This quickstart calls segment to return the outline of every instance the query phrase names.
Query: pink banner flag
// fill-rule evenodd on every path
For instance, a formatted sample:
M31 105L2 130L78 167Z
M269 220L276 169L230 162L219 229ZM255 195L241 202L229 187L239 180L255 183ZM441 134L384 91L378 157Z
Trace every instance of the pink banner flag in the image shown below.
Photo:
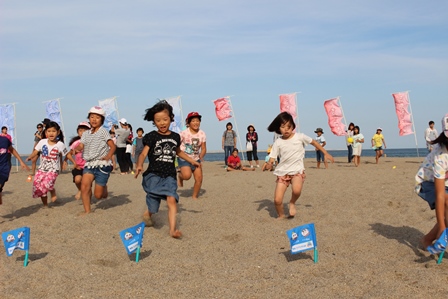
M295 121L297 117L296 96L295 92L292 94L281 94L280 97L280 112L287 112L292 116Z
M335 99L331 99L324 102L324 106L328 117L328 124L333 134L337 135L338 136L345 136L346 134L346 127L344 123L342 122L343 118L343 114L342 109L338 103L338 98L333 98Z
M221 98L214 101L215 107L215 112L218 119L220 121L227 119L232 117L231 113L232 111L229 98Z
M396 112L398 119L399 136L403 136L413 134L412 125L411 115L408 110L409 105L410 105L409 101L408 92L401 92L392 94L394 99Z

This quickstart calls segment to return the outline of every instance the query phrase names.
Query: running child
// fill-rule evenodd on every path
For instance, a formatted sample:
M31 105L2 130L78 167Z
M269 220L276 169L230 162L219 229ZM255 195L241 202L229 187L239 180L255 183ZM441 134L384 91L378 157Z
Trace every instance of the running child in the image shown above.
M59 126L56 122L50 121L46 127L46 138L39 141L31 155L25 160L29 161L36 157L40 154L41 162L34 177L33 184L33 190L32 195L34 199L40 197L44 207L48 207L48 198L47 193L49 192L51 196L51 201L54 202L57 200L55 185L56 180L61 170L61 162L62 156L66 156L74 165L76 168L76 162L73 158L71 153L67 151L65 144L63 143L64 138Z
M85 161L82 156L83 152L82 151L75 153L75 148L79 145L82 134L87 130L90 130L90 124L87 122L80 122L77 128L77 133L78 135L74 137L70 140L69 145L71 152L74 157L77 166L72 169L73 181L77 187L78 191L75 196L78 201L81 197L81 185L82 177ZM64 160L65 166L67 162L67 156Z
M291 183L292 187L292 192L289 204L289 217L294 217L296 214L295 204L301 193L305 177L305 170L303 161L305 153L305 146L309 144L313 145L316 149L320 150L324 155L324 159L334 162L333 158L317 141L302 133L295 133L295 124L291 115L286 112L282 112L276 117L268 127L268 132L275 132L283 136L274 142L267 167L267 170L271 168L274 161L280 156L280 161L274 170L273 174L277 176L274 198L275 207L279 218L285 218L283 207L283 198L287 188Z
M431 209L435 211L437 221L433 228L422 238L421 242L425 249L436 241L448 226L448 113L442 118L442 128L443 132L434 140L430 142L433 146L431 151L426 157L424 161L421 165L415 177L416 181L416 186L415 190L418 195L428 203Z
M174 238L180 238L182 234L176 227L177 204L179 200L179 196L177 193L177 186L175 162L176 155L185 160L196 167L201 167L201 164L191 158L184 152L180 148L181 142L180 135L169 130L171 124L174 120L173 108L164 100L157 102L153 107L146 110L146 114L144 120L153 122L157 129L147 134L143 137L144 148L139 158L135 174L136 179L143 169L143 163L147 155L149 159L149 165L147 169L143 174L142 184L143 188L146 193L146 201L148 209L144 212L143 219L147 226L152 226L152 221L151 216L158 212L161 200L166 200L168 207L168 216L170 236Z
M91 213L91 207L92 185L95 180L95 186L93 194L96 199L100 199L107 198L108 194L107 188L107 184L112 168L112 160L115 150L115 145L110 136L109 132L102 126L105 120L105 112L101 107L95 106L88 111L88 118L91 128L83 133L81 137L80 142L74 151L77 153L82 151L85 162L81 183L81 196L85 212L80 215Z
M11 140L5 136L0 136L0 206L2 203L2 192L5 185L9 178L11 167L10 159L8 153L10 153L18 160L20 164L22 169L30 170L29 168L24 162L21 158L19 154L12 145Z
M233 171L237 170L248 171L255 171L255 168L246 167L241 164L241 161L238 154L238 149L236 148L234 148L231 155L228 157L227 166L227 171Z
M200 129L201 118L202 116L197 112L192 112L187 115L186 122L187 129L180 133L181 141L180 149L187 154L190 158L199 163L201 163L206 153L206 133ZM178 161L178 165L180 169L180 173L178 175L178 186L183 188L183 180L189 180L193 174L195 182L193 188L192 198L197 200L202 184L203 176L202 167L196 167L179 157Z
M383 157L383 145L385 150L386 146L386 144L384 138L384 137L382 134L382 129L379 127L374 135L371 140L372 147L373 147L376 153L376 164L380 163L379 162L379 159L382 155Z

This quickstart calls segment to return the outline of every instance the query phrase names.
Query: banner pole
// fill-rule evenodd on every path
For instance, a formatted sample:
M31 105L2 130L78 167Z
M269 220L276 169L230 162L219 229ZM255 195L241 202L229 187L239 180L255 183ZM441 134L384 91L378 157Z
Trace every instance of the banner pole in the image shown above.
M141 246L140 245L137 249L136 256L136 261L138 264L139 260L140 250Z
M338 102L341 109L341 110L343 117L346 128L347 128L347 123L344 112L342 106L340 98L340 96L336 97L338 98Z
M297 132L300 132L300 127L299 118L298 107L297 96L298 92L293 93L295 94L295 104L296 108L297 122Z
M181 115L181 121L184 121L184 116L183 112L182 103L181 97L180 95L176 97L180 98L179 99L179 104ZM179 129L182 130L182 127Z
M235 122L235 126L237 133L238 136L238 140L240 144L240 149L243 159L243 161L246 161L245 155L243 150L242 149L241 137L239 132L236 118L233 106L231 101L230 96L227 96L228 99L230 104L233 116Z
M16 114L15 103L11 104L13 105L14 113L14 134L16 141L16 147L18 150L18 141L17 141L18 139L16 129ZM18 160L16 158L16 172L20 171L19 170L18 164Z
M24 262L24 266L25 268L28 264L28 260L29 250L26 250L25 255Z
M412 108L410 100L409 91L406 92L408 96L409 105L412 121L413 128L415 141L416 145L417 157L419 157L419 152L417 139L415 127L413 115Z
M61 123L62 127L62 131L65 132L65 130L62 114L62 110L60 100L61 99L63 98L58 98L57 100L58 102L60 114Z

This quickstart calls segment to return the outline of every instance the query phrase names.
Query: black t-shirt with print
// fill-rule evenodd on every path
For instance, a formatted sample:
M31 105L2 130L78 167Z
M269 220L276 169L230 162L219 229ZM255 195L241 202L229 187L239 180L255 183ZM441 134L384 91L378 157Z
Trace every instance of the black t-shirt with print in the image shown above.
M149 146L149 150L148 154L149 164L148 169L144 172L143 176L152 173L164 178L171 176L171 177L176 178L175 160L177 147L179 147L181 142L179 133L172 132L168 135L161 135L156 131L152 131L143 137L143 146Z

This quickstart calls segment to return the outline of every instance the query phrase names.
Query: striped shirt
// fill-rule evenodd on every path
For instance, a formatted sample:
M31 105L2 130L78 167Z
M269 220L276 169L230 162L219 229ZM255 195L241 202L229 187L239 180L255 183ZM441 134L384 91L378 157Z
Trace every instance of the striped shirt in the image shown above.
M84 168L92 168L112 165L112 160L102 160L108 153L110 149L107 143L111 139L110 135L107 130L101 127L94 133L90 130L86 130L81 137L80 142L84 145L83 154L83 158L86 162Z

